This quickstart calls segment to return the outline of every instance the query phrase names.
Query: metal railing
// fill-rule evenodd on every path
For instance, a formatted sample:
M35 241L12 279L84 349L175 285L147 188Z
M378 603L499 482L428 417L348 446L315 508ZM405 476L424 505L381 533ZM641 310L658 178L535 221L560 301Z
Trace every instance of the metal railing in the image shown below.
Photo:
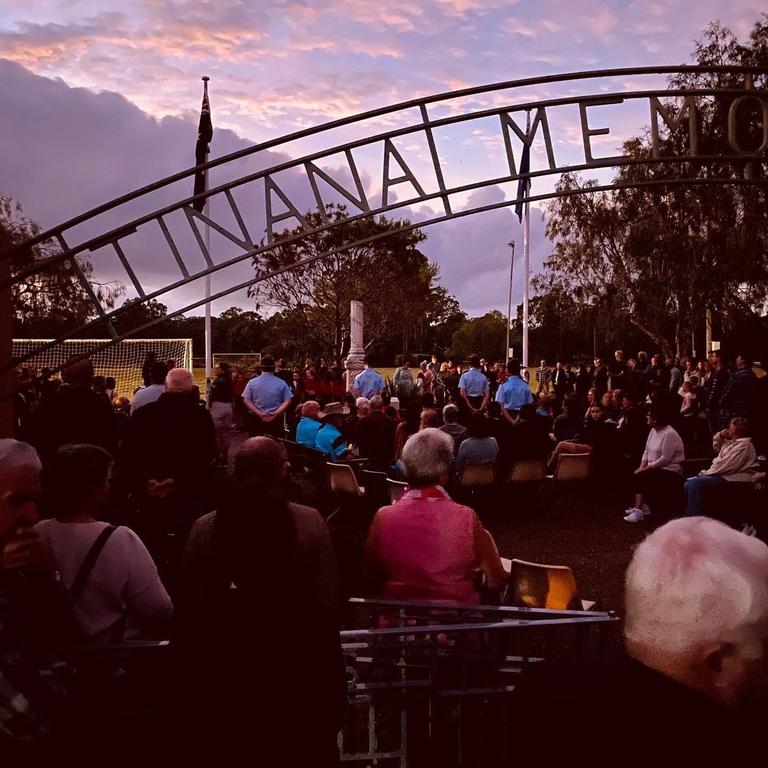
M610 660L618 650L618 620L609 613L478 606L355 598L349 601L346 628L340 633L347 677L348 702L344 728L339 737L341 760L347 766L387 765L414 768L438 765L442 767L511 764L516 741L514 709L520 705L518 689L525 676L542 668L548 661L567 659L570 665L598 666ZM79 647L68 654L81 669L112 658L119 664L162 671L173 666L169 660L174 648L166 641L134 641L111 646ZM141 700L150 710L154 702Z

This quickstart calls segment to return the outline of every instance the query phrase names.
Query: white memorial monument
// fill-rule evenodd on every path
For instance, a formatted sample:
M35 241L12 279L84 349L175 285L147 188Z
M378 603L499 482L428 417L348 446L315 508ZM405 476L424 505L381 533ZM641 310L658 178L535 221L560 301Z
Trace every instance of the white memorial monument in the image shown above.
M352 391L355 377L363 370L365 351L363 344L363 330L364 326L363 313L363 306L362 302L356 301L351 301L350 314L350 349L347 357L345 361L346 375L346 385L347 391Z

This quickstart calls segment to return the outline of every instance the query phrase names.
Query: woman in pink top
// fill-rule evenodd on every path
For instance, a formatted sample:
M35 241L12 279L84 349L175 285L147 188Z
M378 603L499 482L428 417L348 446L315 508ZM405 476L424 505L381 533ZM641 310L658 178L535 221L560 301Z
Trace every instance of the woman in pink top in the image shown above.
M485 573L489 590L498 590L504 585L505 574L492 539L483 527L471 508L454 503L442 487L449 480L453 453L453 442L450 436L437 429L427 428L411 436L403 447L402 464L409 487L395 504L380 508L371 526L366 547L364 569L364 588L367 594L396 599L443 601L464 604L479 604L480 596L475 587L475 571L481 568Z

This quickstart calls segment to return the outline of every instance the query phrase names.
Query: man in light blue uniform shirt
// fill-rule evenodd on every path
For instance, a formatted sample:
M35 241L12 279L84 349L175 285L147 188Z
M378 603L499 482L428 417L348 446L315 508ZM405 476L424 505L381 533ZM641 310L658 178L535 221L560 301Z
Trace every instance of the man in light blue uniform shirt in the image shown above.
M262 374L251 379L247 384L242 396L244 404L252 416L249 431L252 436L266 434L278 437L285 437L283 414L291 404L293 394L287 383L274 374L275 366L273 358L266 355L261 362Z
M484 411L489 401L489 383L488 379L480 369L480 361L479 357L475 355L470 358L470 369L461 375L459 382L459 386L460 394L467 408L469 413Z
M367 357L364 360L365 369L354 378L353 393L356 397L364 397L369 399L375 396L380 396L385 387L384 379L379 373L371 368Z
M508 379L500 386L496 396L496 401L502 404L504 418L513 423L518 413L523 406L534 402L529 386L520 376L521 366L517 360L512 360L507 364Z

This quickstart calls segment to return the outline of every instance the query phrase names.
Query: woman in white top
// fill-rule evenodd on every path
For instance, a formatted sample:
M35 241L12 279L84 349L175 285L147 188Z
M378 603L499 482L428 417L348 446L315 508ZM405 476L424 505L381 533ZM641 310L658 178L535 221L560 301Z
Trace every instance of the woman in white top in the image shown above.
M168 627L172 613L172 603L160 580L155 564L139 537L129 528L112 526L96 519L107 498L112 460L106 451L93 445L67 445L58 450L43 471L44 493L57 517L39 522L35 530L50 545L60 579L72 595L76 622L84 641L98 643L134 638L141 634L161 635ZM86 560L93 561L90 569ZM97 540L101 548L97 554Z
M677 498L682 501L683 470L682 463L685 457L683 442L679 435L668 423L667 415L663 408L657 405L651 405L646 419L651 428L640 466L634 472L635 486L635 505L625 511L625 520L632 523L640 522L651 513L651 506L667 504Z

